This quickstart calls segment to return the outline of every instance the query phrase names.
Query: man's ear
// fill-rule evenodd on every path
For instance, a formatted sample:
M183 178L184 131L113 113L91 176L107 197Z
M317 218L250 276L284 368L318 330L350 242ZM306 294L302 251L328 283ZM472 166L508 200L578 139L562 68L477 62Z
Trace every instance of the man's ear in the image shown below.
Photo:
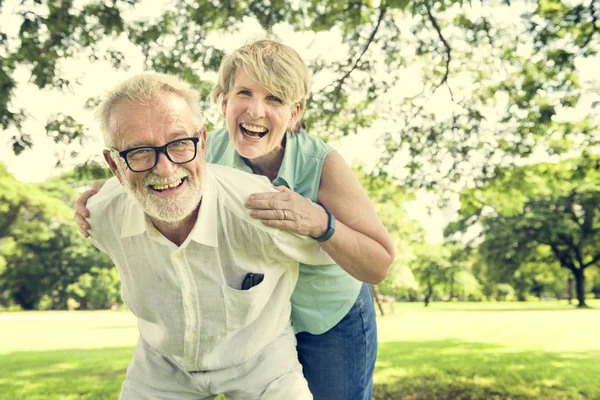
M292 112L291 117L288 123L287 130L291 133L295 127L301 113L301 104L299 103L295 103L292 107Z
M206 150L206 144L207 134L206 129L207 128L203 127L199 135L200 140L199 145L201 146L200 149L201 152L203 156L205 156Z
M114 175L115 175L121 184L123 183L122 180L123 179L115 162L111 155L110 151L108 150L103 150L103 155L106 162L109 166Z

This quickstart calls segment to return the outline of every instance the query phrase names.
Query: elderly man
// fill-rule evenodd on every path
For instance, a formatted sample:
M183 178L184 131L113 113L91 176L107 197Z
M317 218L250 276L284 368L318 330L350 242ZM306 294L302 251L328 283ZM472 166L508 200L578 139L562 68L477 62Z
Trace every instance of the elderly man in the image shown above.
M129 79L112 90L99 107L98 115L107 148L103 156L118 180L110 180L89 202L92 242L112 258L121 275L123 300L138 319L140 338L121 390L121 399L211 399L223 392L229 399L312 399L296 355L294 334L290 328L290 299L298 274L298 263L327 264L332 260L310 238L267 227L249 215L244 203L249 194L274 190L265 178L224 167L204 163L204 154L206 135L197 94L189 85L172 76L157 74L142 74Z

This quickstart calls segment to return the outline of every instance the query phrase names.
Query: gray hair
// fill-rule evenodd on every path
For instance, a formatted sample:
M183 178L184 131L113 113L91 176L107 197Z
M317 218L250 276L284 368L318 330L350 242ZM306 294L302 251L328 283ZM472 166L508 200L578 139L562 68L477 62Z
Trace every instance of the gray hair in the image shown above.
M105 144L108 146L114 146L117 135L114 125L111 120L111 115L117 105L124 103L135 104L147 104L156 99L161 95L167 93L173 93L183 98L190 107L196 123L199 130L204 124L199 94L190 84L175 76L161 73L143 73L134 76L119 84L108 92L104 99L100 103L96 112L96 117L99 121Z

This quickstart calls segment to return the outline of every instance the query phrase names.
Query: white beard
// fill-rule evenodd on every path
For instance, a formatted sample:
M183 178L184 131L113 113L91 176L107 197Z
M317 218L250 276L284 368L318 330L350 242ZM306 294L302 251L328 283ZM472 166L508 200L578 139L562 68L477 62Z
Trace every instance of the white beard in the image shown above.
M150 174L146 175L143 182L144 189L141 190L126 179L123 179L125 189L129 196L137 203L148 216L159 221L169 224L180 222L190 215L198 206L202 197L202 182L196 183L191 180L191 175L189 171L182 167L178 167L170 178L165 178ZM160 185L179 180L187 176L187 181L184 187L174 196L163 198L155 196L148 192L147 185ZM204 166L202 167L199 178L203 179Z

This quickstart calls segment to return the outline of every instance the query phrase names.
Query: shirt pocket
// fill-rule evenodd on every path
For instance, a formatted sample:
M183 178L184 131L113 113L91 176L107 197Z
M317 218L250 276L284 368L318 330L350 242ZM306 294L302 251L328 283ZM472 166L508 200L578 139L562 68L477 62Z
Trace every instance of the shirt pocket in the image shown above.
M226 285L221 286L224 298L226 318L226 328L228 332L237 331L246 327L256 320L264 308L273 293L275 283L270 274L266 274L262 282L248 290L241 290L232 288Z

